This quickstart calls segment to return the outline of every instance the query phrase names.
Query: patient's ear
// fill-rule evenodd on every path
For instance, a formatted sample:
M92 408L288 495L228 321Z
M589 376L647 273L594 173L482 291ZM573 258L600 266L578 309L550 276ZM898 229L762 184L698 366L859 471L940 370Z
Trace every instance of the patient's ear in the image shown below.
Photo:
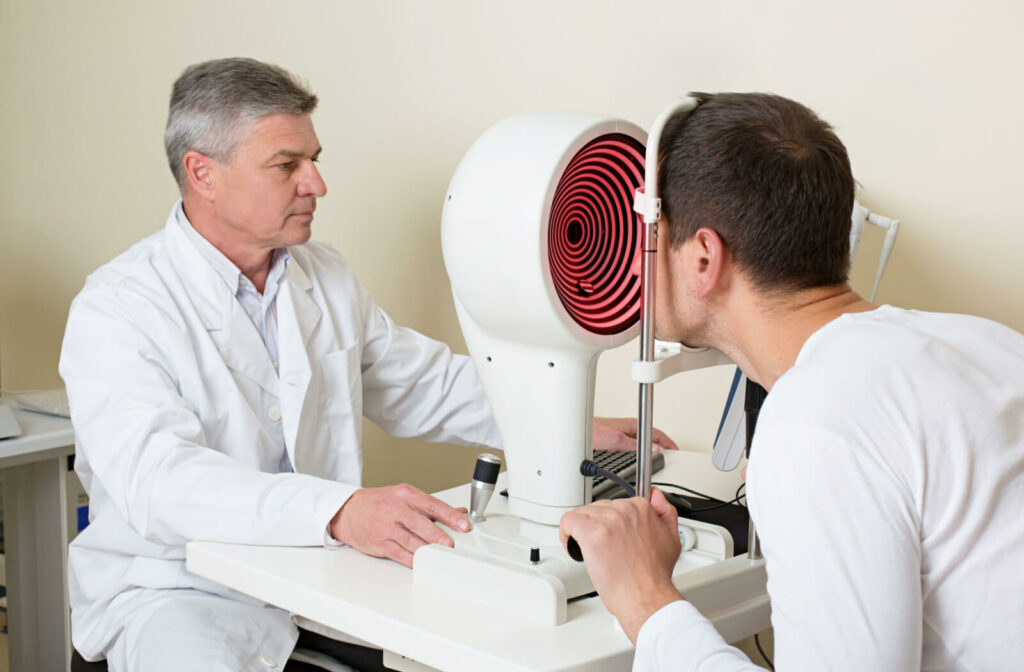
M215 168L213 160L197 151L189 151L184 155L183 160L188 190L211 202L214 196L214 184L213 175Z
M723 280L726 272L728 251L719 235L712 229L704 227L698 230L691 239L690 260L693 286L698 296L702 298L707 296L716 289L722 288Z

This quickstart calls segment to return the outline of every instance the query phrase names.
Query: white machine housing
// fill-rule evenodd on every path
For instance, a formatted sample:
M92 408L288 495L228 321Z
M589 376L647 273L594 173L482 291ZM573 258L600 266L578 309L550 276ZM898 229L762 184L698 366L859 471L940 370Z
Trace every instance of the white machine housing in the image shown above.
M579 472L580 462L592 456L593 402L597 360L601 351L621 345L638 335L638 321L617 334L597 334L578 324L564 308L552 280L548 250L548 229L552 200L564 170L575 155L591 141L608 134L624 134L644 143L647 133L632 123L592 115L557 112L532 112L508 117L485 132L471 147L456 170L447 193L442 220L443 253L463 334L492 409L503 441L508 472L509 509L516 516L547 525L557 525L563 513L590 501L589 482Z
M591 328L583 326L566 307L580 297L566 298L564 266L554 275L548 241L563 244L561 223L552 225L552 208L558 215L563 202L559 183L590 143L606 136L625 136L632 152L647 144L647 133L629 122L582 114L538 112L509 117L487 130L468 151L455 172L446 197L442 223L442 246L460 325L504 442L507 472L499 476L498 489L506 484L510 498L492 497L487 513L465 534L452 533L455 545L425 544L415 552L413 574L417 589L457 600L467 600L545 625L556 626L570 618L569 600L594 591L584 564L570 559L559 540L557 526L563 514L591 500L590 481L579 473L580 462L592 456L593 403L597 361L601 351L624 344L639 334L639 286L635 313L630 291L616 297L616 317ZM700 608L728 613L738 604L756 604L740 614L756 613L760 623L768 623L763 563L732 557L732 537L724 527L682 520L679 529L684 550L672 572L689 598L695 585L714 598ZM634 277L621 257L643 249L642 230L619 227L633 237L617 247L615 270L593 284L607 287L628 285ZM637 363L654 369L639 373L659 380L673 372L719 363L717 353L691 351L670 363ZM631 213L633 194L616 193L612 200L627 203L610 221L620 225ZM601 260L608 259L603 247L594 253ZM726 584L744 590L718 590ZM572 231L565 229L566 240L572 243Z

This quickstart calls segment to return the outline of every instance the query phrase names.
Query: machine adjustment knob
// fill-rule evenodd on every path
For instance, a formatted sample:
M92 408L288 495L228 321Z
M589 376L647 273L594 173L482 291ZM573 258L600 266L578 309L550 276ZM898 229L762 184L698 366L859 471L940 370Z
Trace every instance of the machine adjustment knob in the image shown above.
M469 519L475 523L485 520L484 513L490 498L493 493L500 469L501 459L491 453L484 453L479 455L477 459L471 484L471 498L469 510Z
M473 476L473 482L479 482L493 486L496 484L500 469L501 461L497 456L489 453L483 453L478 456L475 466Z
M697 537L695 530L690 527L680 523L678 526L678 534L682 552L690 551L696 545Z

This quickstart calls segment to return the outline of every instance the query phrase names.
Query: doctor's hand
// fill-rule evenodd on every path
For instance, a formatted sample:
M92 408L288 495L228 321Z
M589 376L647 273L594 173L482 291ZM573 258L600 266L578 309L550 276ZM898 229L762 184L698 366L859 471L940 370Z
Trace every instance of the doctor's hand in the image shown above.
M571 535L580 546L588 574L607 609L616 617L626 634L634 644L642 624L666 604L683 599L671 582L672 570L680 552L676 509L667 502L660 490L652 488L650 503L642 497L614 500L601 500L565 514L561 518L559 531L563 546Z
M330 533L334 538L368 555L390 559L411 568L414 552L421 546L432 543L454 546L454 540L433 522L440 522L455 530L466 531L470 528L465 509L456 509L410 485L402 484L393 486L360 489L352 494L330 522Z
M637 442L638 422L636 418L594 418L593 445L594 450L620 450L625 451L636 450ZM652 432L652 450L656 452L663 449L677 450L678 446L662 431L654 428Z

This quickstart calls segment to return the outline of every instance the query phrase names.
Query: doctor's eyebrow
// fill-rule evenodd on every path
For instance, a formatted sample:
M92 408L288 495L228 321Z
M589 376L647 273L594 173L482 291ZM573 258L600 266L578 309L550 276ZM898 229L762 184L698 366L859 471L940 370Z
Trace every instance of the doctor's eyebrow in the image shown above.
M304 152L284 149L278 151L267 160L267 164L281 158L293 159L300 158L304 158L308 155ZM322 151L322 147L318 147L314 153L308 156L314 161L319 158Z

